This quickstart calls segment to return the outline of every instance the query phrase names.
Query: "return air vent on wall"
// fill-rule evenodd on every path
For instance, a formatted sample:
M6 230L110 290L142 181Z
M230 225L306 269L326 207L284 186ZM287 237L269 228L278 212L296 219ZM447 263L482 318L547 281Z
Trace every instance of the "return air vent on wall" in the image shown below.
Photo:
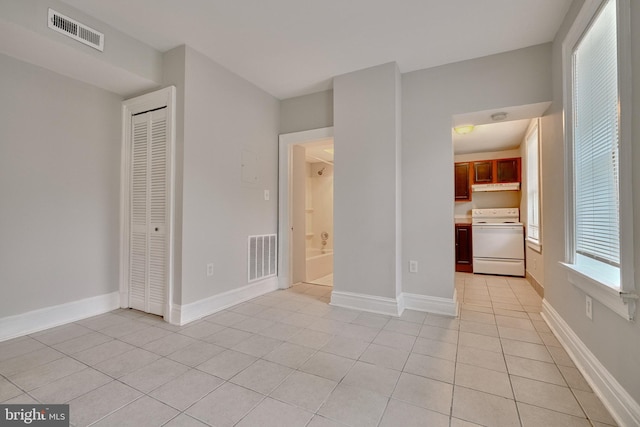
M248 281L251 282L268 277L277 275L277 237L274 233L269 235L263 235L249 236L248 241Z
M104 34L97 31L89 27L51 9L48 9L48 27L58 32L68 36L78 41L94 48L103 52L104 44Z

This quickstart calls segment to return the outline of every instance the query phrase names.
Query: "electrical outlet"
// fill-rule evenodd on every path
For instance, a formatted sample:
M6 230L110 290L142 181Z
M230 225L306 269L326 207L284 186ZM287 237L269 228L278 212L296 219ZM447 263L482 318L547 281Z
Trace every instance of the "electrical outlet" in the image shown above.
M412 260L410 260L409 263L409 272L412 273L417 273L418 271L418 261Z
M214 270L214 265L213 263L209 263L208 265L207 263L207 276L213 276Z
M593 316L592 309L592 298L588 295L586 295L586 305L585 307L586 311L586 315L591 321L592 319L592 314Z
M264 199L265 201L269 201L270 199L270 191L265 189L264 192Z

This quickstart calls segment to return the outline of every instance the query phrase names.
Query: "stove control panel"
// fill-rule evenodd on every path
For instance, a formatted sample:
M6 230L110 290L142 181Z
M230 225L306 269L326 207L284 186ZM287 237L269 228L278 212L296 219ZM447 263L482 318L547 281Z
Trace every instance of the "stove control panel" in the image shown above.
M472 220L476 221L481 220L485 220L488 222L517 222L519 219L519 208L484 208L482 209L472 209Z

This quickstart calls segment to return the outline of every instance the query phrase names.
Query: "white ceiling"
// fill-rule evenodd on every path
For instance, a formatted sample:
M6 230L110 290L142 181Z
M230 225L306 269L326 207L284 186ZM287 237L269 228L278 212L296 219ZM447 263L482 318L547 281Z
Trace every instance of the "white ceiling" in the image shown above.
M330 88L333 76L389 62L396 61L403 73L552 41L572 0L324 0L320 1L284 0L62 0L78 9L162 51L187 44L278 98L283 99Z
M334 147L334 140L332 137L302 144L305 149L306 161L310 163L324 162L328 162L333 163L334 157L333 149Z
M452 119L452 127L463 125L475 125L474 129L470 134L460 135L452 130L452 137L455 154L462 154L499 151L518 148L523 140L526 131L532 118L541 117L551 104L550 102L540 103L483 111L455 115ZM496 122L491 116L497 113L506 113L506 119Z

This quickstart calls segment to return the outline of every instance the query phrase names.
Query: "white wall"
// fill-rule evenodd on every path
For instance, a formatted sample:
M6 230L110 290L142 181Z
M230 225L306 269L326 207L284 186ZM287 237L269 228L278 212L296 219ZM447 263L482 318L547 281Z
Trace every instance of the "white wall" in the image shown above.
M640 359L640 323L627 321L593 299L593 321L585 317L585 295L567 280L566 271L558 263L564 260L565 243L564 208L565 193L564 188L564 158L562 87L562 41L578 11L581 1L576 1L571 8L553 44L553 104L542 122L542 174L544 190L543 197L543 252L545 271L545 298L587 347L636 401L640 403L640 371L637 364ZM635 270L635 282L640 283L640 176L640 168L634 167L633 172ZM633 105L634 111L640 108L640 39L637 32L632 32L632 64L634 73L632 77ZM632 131L634 143L633 152L633 165L640 165L640 148L636 142L640 133L640 121L634 119ZM631 29L640 28L640 3L631 0Z
M279 109L278 100L194 50L187 46L185 58L184 133L182 256L182 303L186 304L247 285L247 237L251 235L277 233L277 181ZM241 153L243 149L256 153L258 160L257 166L258 182L252 185L241 180ZM214 263L214 276L206 277L206 263ZM273 196L266 202L263 195L266 188Z
M396 298L397 246L397 223L400 219L397 214L397 162L399 139L398 99L400 89L399 72L396 63L391 63L339 76L334 79L334 135L335 147L334 228L335 232L334 287L335 291L348 292L392 298Z
M333 126L333 90L324 91L287 99L280 101L280 134L289 133Z
M1 0L0 5L0 52L57 72L70 77L128 97L157 86L162 78L162 54L151 47L125 34L97 19L87 15L59 0ZM48 28L47 24L49 7L104 34L104 51L99 51Z
M413 293L448 298L452 298L454 287L454 225L453 170L454 158L451 137L451 121L453 115L477 111L549 101L551 97L551 44L544 44L510 52L409 73L402 75L402 129L403 265L407 265L410 259L419 261L419 272L415 274L404 274L402 290Z
M117 95L0 54L0 92L2 96L0 107L0 198L1 202L0 241L0 282L3 286L0 301L0 318L28 311L118 291L119 253L119 203L121 124L121 98Z

